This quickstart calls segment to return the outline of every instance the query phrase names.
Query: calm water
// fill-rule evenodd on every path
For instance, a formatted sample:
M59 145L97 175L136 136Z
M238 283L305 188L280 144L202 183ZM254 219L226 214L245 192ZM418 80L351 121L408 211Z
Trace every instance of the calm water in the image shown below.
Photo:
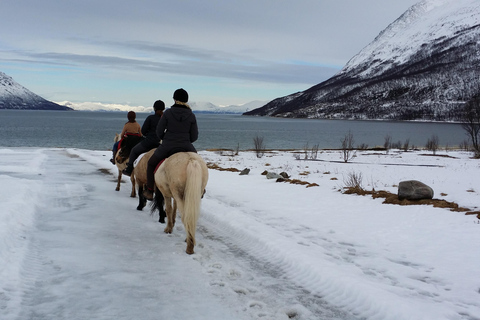
M340 148L342 140L349 131L354 135L355 145L365 144L371 147L384 144L385 136L389 134L393 142L404 141L410 138L410 145L423 147L432 135L438 135L440 146L459 146L467 137L460 124L440 123L426 123L370 121L324 120L261 118L236 115L214 115L196 114L199 130L199 139L194 144L198 150L212 148L249 149L253 148L253 137L263 137L264 145L269 149L302 149L306 145L310 146L319 145L320 149L333 148ZM99 150L111 150L115 133L120 133L126 120L126 112L96 112L32 111L0 110L0 128L3 134L0 140L0 147L63 147ZM137 113L137 121L142 125L148 113Z

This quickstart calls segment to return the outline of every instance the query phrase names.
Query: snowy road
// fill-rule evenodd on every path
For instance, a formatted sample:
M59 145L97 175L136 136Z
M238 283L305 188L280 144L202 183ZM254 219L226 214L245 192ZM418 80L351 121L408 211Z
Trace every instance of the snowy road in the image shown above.
M185 248L183 228L180 221L172 235L163 234L163 227L147 210L140 212L135 210L137 200L129 197L129 183L122 184L121 192L114 192L114 177L81 158L62 150L45 150L32 155L37 159L25 158L26 167L39 160L38 171L22 174L22 178L39 182L25 198L38 193L31 227L25 235L26 246L18 284L15 295L17 301L7 301L7 319L256 319L288 319L287 314L291 316L303 311L304 318L316 319L323 314L329 319L348 319L345 314L329 307L325 302L284 280L278 281L280 275L275 266L265 265L249 256L236 244L217 235L211 221L201 221L197 235L198 246L197 254L190 256L184 253ZM217 210L228 210L232 204L216 201ZM9 308L17 302L16 309ZM311 309L303 309L300 303Z
M120 192L115 191L116 169L108 162L109 152L72 149L0 149L0 196L2 205L0 231L0 309L2 320L59 319L292 319L300 320L321 319L451 319L480 320L480 262L477 245L480 241L479 225L476 217L428 206L406 206L384 205L380 199L342 194L340 178L352 170L363 173L371 187L380 187L393 192L399 179L414 177L431 185L446 198L477 210L480 187L480 164L461 152L448 157L422 157L415 153L367 154L358 156L355 163L341 163L334 151L321 154L322 161L307 162L295 160L289 153L274 153L258 160L252 152L233 157L202 151L202 157L223 167L252 168L248 177L225 171L211 170L198 227L195 255L185 254L184 229L179 219L172 235L165 234L156 217L136 210L138 198L130 198L130 183L125 179ZM297 177L320 184L313 188L270 181L260 174L265 169L277 171L287 170Z

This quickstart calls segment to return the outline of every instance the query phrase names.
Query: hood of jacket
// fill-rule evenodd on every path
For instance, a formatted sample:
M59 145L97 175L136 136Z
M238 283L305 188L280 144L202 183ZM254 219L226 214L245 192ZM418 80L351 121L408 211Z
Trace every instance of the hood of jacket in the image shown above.
M177 121L182 122L186 120L192 116L193 114L192 110L189 107L181 105L175 104L170 108L172 116L177 120Z

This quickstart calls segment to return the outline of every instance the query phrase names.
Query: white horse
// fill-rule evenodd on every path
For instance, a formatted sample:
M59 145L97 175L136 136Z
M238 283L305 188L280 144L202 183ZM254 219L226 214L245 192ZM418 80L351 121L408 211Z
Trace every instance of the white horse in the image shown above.
M176 212L177 206L181 216L182 222L185 228L187 245L186 254L194 254L196 224L199 217L201 200L205 191L208 180L208 169L204 160L197 153L191 152L178 152L166 159L159 167L155 174L155 184L157 189L155 193L154 207L159 208L163 208L164 202L167 218L167 225L164 230L165 233L172 233L175 224Z

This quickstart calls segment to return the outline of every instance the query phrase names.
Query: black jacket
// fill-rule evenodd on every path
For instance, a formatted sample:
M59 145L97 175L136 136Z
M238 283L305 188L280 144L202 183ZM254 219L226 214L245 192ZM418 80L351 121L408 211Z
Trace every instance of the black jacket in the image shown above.
M187 150L194 150L192 143L198 139L198 128L196 118L191 109L186 106L176 104L166 110L157 125L156 131L158 138L162 140L162 146L167 149L180 148Z
M156 114L152 114L154 115L149 115L145 120L143 125L141 129L142 134L145 138L148 141L154 143L158 143L160 139L158 137L156 131L157 126L161 116L160 116Z

